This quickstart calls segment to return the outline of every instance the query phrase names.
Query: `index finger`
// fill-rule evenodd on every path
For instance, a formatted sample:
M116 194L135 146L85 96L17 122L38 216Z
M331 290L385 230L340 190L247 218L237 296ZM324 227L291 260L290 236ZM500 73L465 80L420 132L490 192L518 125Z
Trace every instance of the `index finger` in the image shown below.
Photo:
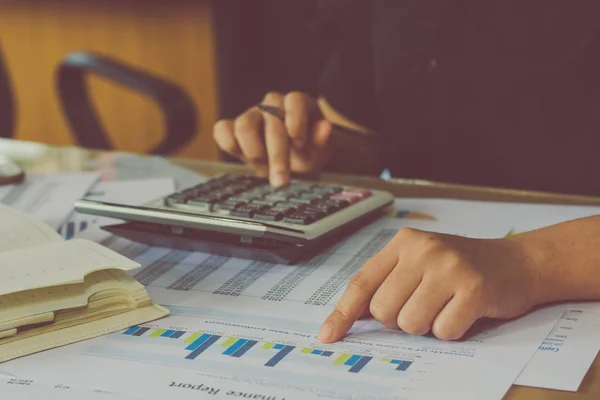
M269 167L269 173L271 184L276 187L283 186L287 184L290 178L290 153L289 138L286 131L285 124L276 117L268 115L265 118L265 141L267 152Z
M398 253L388 245L376 255L367 262L363 267L351 280L341 298L336 305L334 310L327 318L319 331L318 338L321 342L328 343L334 342L340 339L349 331L352 326L365 312L369 305L371 299L377 290L398 263Z
M284 98L285 118L285 123L287 127L288 133L296 148L302 148L308 140L309 132L309 119L310 115L316 108L316 103L304 93L300 92L291 92Z

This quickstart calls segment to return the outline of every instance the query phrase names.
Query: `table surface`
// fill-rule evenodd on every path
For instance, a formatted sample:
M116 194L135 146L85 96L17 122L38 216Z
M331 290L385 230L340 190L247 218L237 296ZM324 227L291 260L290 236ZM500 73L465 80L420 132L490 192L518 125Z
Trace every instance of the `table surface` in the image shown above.
M304 177L313 180L359 185L373 189L387 190L399 197L433 197L498 201L537 202L564 204L600 205L600 198L594 197L576 196L486 188L401 179L386 182L373 177L329 174L317 174ZM52 147L22 163L28 172L36 172L99 171L103 180L112 180L119 179L119 168L115 160L115 153L94 151L72 147L64 148ZM504 400L565 400L570 399L585 400L600 399L600 358L598 356L577 393L564 392L513 386ZM240 165L187 159L171 159L176 164L209 176L225 172L243 172L246 168Z

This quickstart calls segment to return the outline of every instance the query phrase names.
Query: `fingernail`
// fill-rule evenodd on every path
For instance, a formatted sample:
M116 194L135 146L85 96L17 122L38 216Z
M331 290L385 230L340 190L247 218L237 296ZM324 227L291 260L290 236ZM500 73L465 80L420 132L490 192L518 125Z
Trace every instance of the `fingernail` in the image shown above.
M287 182L287 174L283 172L277 172L272 175L271 180L271 184L276 187L284 186Z
M317 336L318 340L322 342L330 341L329 340L333 334L333 330L330 324L324 324L320 329Z

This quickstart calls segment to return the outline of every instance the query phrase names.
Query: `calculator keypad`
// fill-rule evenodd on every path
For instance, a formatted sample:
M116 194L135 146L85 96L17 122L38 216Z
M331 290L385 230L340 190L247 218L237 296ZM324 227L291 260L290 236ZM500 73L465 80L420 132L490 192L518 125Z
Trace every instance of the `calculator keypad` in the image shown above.
M299 182L294 182L283 188L272 188L267 179L248 175L225 175L168 196L164 200L165 206L178 206L183 205L197 207L199 211L252 219L259 221L281 222L299 225L309 225L352 205L369 198L372 194L369 190L363 189L345 188L340 186Z

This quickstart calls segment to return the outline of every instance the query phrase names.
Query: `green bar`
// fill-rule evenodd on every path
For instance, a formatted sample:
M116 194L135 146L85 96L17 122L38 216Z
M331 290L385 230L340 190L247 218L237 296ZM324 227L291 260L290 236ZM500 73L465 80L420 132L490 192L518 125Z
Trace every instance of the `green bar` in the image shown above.
M187 338L184 342L185 343L191 344L192 343L202 335L201 333L195 333L193 334Z
M153 333L148 336L154 338L158 337L166 331L165 329L158 329L153 332Z
M387 358L381 358L381 361L386 362L391 362L391 359Z
M351 356L351 354L343 354L337 358L333 363L335 365L343 365Z
M308 348L303 348L301 351L301 353L308 354L310 354L312 351L312 349Z
M231 337L230 336L223 344L222 342L222 346L228 347L229 346L233 345L237 340L237 338Z
M260 348L267 350L273 349L274 345L273 343L266 343Z

